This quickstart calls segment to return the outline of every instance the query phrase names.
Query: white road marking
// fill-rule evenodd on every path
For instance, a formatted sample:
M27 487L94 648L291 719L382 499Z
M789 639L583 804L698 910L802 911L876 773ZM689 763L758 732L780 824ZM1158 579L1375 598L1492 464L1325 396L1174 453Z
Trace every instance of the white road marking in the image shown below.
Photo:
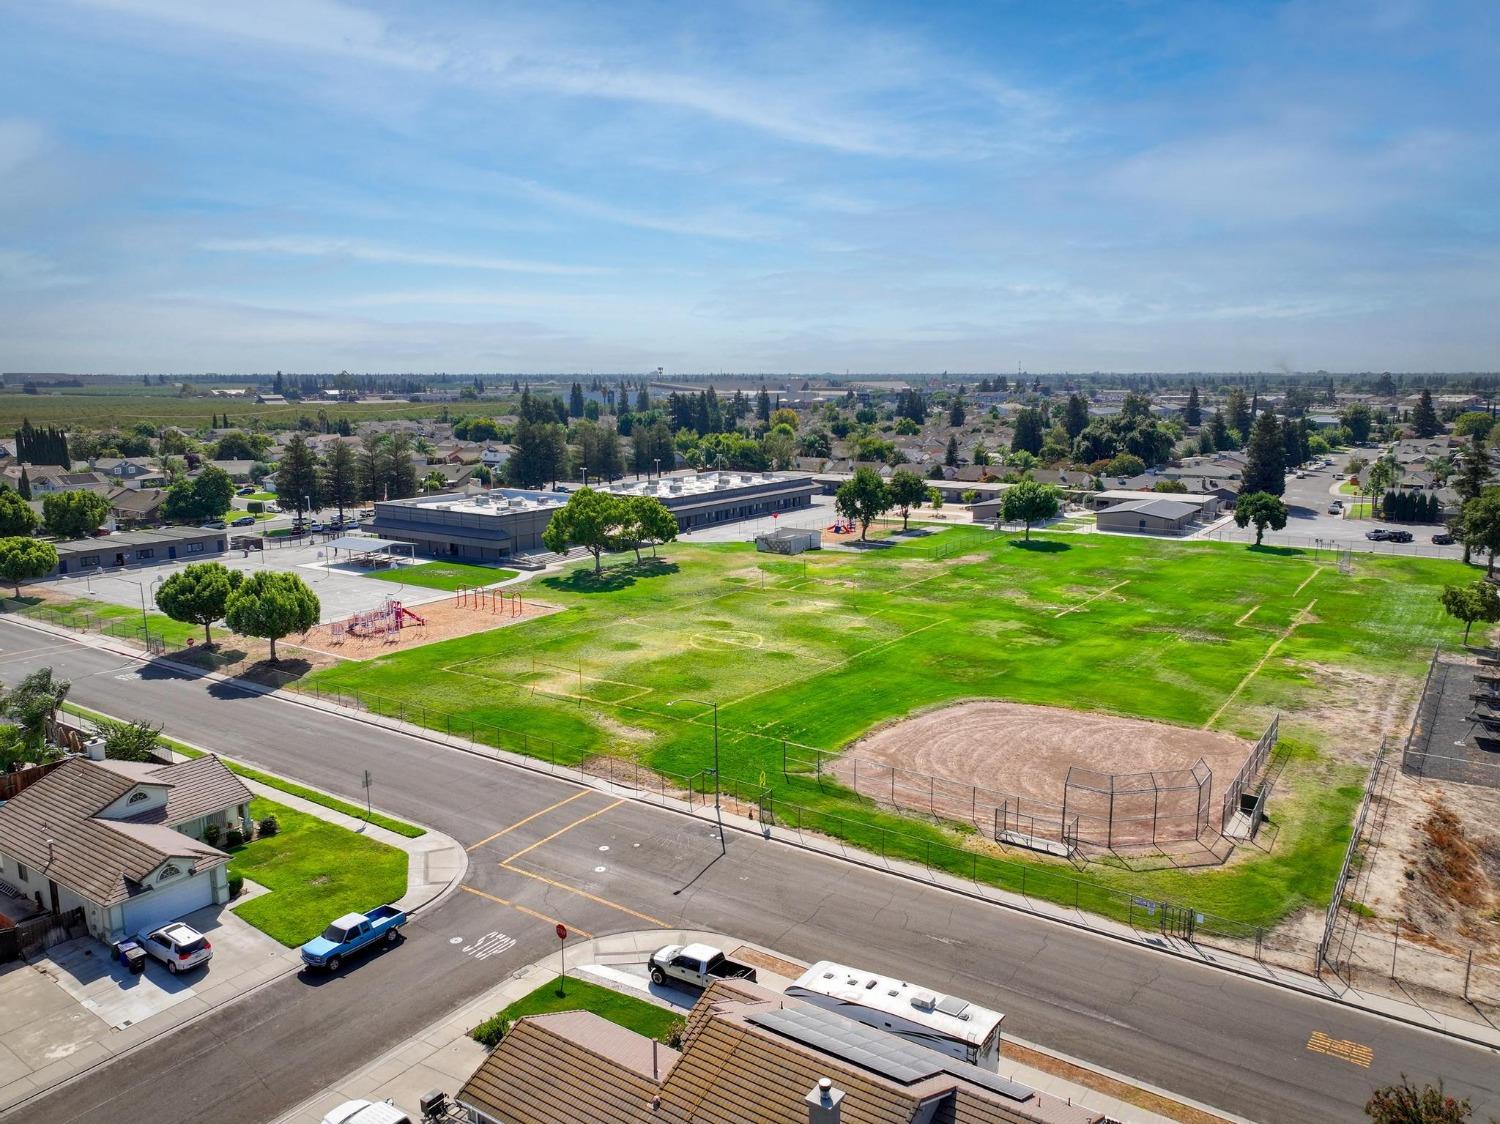
M506 951L515 946L517 940L507 935L496 931L492 931L471 944L464 946L461 952L482 961Z

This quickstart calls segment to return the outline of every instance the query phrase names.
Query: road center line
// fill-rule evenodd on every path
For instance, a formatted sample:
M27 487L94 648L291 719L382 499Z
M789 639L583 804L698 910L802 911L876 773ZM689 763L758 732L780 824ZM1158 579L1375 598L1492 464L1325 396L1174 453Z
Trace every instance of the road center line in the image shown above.
M504 828L466 848L469 853L506 834L531 822L537 818L570 802L597 790L589 788L584 788L567 797L552 804Z
M508 861L500 864L501 868L509 872L537 880L555 888L576 894L596 903L622 912L660 928L672 928L668 922L637 911L579 888L512 865Z
M505 866L533 850L563 835L586 822L606 813L626 802L622 797L608 805L573 822L555 832L511 855L502 861L500 865ZM593 792L598 790L590 789L584 791Z
M474 895L518 911L534 918L552 925L565 924L556 918L543 914L511 901L476 889L467 885L461 885L459 889ZM591 939L594 935L574 925L569 924L566 926L570 932L585 938Z

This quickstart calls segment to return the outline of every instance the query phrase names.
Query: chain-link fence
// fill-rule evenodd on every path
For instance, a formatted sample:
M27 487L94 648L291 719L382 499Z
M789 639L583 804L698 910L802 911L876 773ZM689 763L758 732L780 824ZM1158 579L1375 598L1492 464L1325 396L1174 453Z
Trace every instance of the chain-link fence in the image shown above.
M1402 769L1413 776L1500 788L1500 700L1500 661L1488 655L1470 658L1437 650L1433 654L1415 718L1402 753Z
M93 633L130 641L140 644L152 654L161 654L166 649L162 635L150 629L148 621L134 615L124 616L102 614L85 607L52 604L44 600L35 600L0 597L0 614L23 616L77 632Z

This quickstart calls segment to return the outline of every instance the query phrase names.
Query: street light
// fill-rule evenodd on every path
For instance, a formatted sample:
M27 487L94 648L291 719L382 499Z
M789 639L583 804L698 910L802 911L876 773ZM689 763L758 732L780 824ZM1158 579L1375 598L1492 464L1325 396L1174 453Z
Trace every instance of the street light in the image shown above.
M719 833L721 844L721 855L727 851L722 819L721 802L720 751L719 739L718 706L716 701L707 701L691 698L685 698L667 702L668 707L682 703L711 707L713 716L713 728L714 732L713 745L714 750L715 810L719 826Z

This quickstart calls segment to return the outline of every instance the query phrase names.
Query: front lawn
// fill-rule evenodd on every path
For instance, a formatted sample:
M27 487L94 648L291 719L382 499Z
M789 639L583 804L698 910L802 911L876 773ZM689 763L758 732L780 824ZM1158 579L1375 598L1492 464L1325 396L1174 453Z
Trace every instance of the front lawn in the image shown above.
M529 994L511 1004L470 1032L470 1037L491 1048L498 1043L511 1022L525 1016L575 1010L590 1011L611 1022L664 1043L683 1022L683 1018L673 1011L650 1002L575 978L555 977Z
M258 796L250 807L256 822L274 812L281 826L278 835L258 839L234 852L228 871L267 886L272 892L242 903L234 912L287 947L296 947L322 932L332 920L349 912L362 912L397 900L406 893L408 861L405 852Z
M369 572L365 576L384 581L450 591L491 585L515 577L516 571L488 566L442 561Z

